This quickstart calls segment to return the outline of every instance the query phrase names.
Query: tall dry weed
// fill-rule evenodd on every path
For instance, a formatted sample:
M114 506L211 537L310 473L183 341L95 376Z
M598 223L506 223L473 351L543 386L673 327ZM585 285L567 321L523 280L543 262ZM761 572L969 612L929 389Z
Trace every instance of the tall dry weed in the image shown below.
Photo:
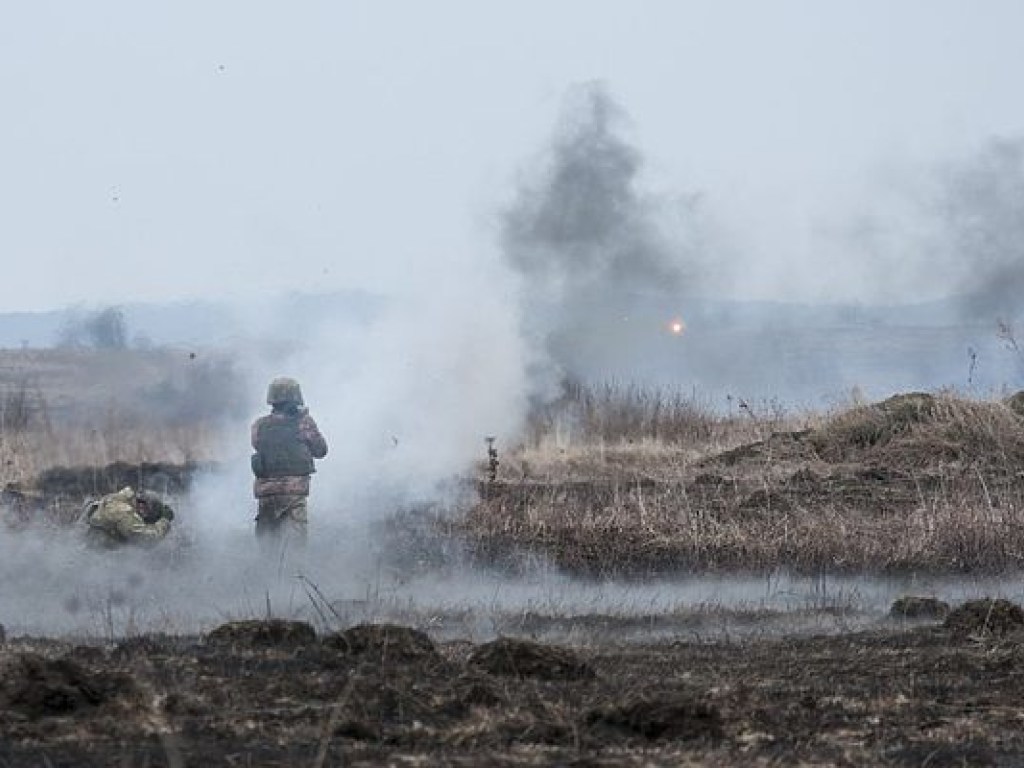
M111 408L95 420L51 423L44 419L31 419L26 426L14 427L4 424L0 430L0 486L29 484L44 471L58 467L100 467L120 461L131 464L154 463L186 464L216 460L219 452L218 432L215 425L196 422L178 425L146 420Z

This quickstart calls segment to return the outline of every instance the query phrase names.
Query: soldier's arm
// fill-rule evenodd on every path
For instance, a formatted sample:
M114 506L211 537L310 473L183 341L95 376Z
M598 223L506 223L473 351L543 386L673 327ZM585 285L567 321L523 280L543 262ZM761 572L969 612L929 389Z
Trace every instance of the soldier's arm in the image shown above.
M251 429L251 444L254 451L257 447L257 437L260 420L257 420L252 424Z
M162 518L150 525L139 519L126 516L118 520L117 529L118 534L126 541L157 541L165 537L168 532L170 524L167 519Z
M328 451L327 443L315 422L308 414L304 414L299 425L300 434L309 451L313 458L317 459L321 459L325 457Z

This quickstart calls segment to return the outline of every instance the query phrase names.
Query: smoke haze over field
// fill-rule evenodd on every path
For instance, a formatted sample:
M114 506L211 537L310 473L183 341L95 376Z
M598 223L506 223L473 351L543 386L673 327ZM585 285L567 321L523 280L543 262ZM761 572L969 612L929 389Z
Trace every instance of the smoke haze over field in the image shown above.
M397 562L380 530L332 529L312 541L305 563L288 555L273 563L259 556L248 537L215 528L185 508L186 519L171 545L154 551L128 550L112 554L85 549L72 531L35 530L0 538L0 613L10 641L21 635L66 637L73 641L111 641L150 633L195 634L232 620L268 617L303 619L325 632L365 621L399 622L427 628L432 634L480 642L501 634L519 634L523 616L548 617L570 625L574 617L635 618L637 635L650 640L654 615L684 619L678 629L670 624L666 631L737 637L743 631L794 633L806 630L845 632L860 626L876 627L894 599L912 591L953 601L1001 595L1020 602L1024 587L1020 577L866 576L831 574L803 576L782 571L761 575L710 574L677 580L579 581L537 563L517 578L468 568L452 552L444 566L433 570ZM731 612L792 611L765 625L727 616ZM824 614L808 627L806 612L815 608ZM567 632L572 642L588 636Z
M142 315L149 302L207 301L208 316L182 305L191 323L163 319L195 348L216 342L231 367L195 366L155 388L173 419L216 380L233 391L205 407L231 411L222 475L205 477L181 517L201 542L181 591L213 590L206 617L244 604L236 595L254 586L249 423L263 411L266 383L276 375L295 375L331 447L313 481L312 519L332 532L315 553L326 586L340 590L374 570L370 535L347 530L424 499L445 499L453 475L471 475L490 434L504 451L516 438L530 397L547 397L562 374L693 391L719 408L738 397L820 407L840 401L853 385L872 398L898 391L966 385L983 394L1020 384L1020 364L995 339L994 318L1018 316L1024 288L1024 100L1019 99L1024 3L992 0L981 9L960 0L783 0L779 2L566 0L562 2L304 3L299 7L259 0L146 4L125 0L10 3L0 14L0 179L1 311L133 305ZM65 539L49 550L37 536L19 550L0 538L0 580L8 586L5 606L32 609L35 584L57 606L86 556ZM119 570L92 560L83 573L101 595ZM36 582L29 567L49 554L53 567ZM187 607L169 586L160 600ZM361 295L366 312L344 305Z

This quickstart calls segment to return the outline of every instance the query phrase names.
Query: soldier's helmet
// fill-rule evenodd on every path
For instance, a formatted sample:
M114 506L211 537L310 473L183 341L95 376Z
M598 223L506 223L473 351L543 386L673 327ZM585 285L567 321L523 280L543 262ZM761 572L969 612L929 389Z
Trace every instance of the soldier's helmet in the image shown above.
M163 499L159 494L151 491L141 491L136 494L136 509L146 524L153 524L162 518L172 522L175 516L173 510Z
M279 405L292 404L303 407L304 403L299 383L295 379L288 377L277 377L271 381L268 387L267 398L267 403L271 405Z

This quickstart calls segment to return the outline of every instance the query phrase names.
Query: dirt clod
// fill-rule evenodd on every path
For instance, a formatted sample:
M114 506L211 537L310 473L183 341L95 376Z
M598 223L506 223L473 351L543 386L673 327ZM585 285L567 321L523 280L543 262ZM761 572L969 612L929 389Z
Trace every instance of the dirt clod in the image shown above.
M379 732L371 727L367 724L356 720L348 720L339 724L334 730L334 736L351 739L358 741L376 741L379 737Z
M931 597L907 595L899 598L893 602L889 612L890 617L904 619L944 619L950 613L950 605L944 601Z
M542 644L531 641L511 638L500 638L494 641L481 645L470 655L469 664L492 674L522 678L531 677L547 680L573 680L593 678L595 674L592 667L579 657L570 649Z
M587 717L588 725L600 724L631 732L648 739L665 739L688 740L701 738L720 739L723 735L721 714L715 706L697 700L682 698L638 698L618 706L592 711Z
M32 719L76 713L98 707L130 691L132 687L129 678L117 675L102 677L92 674L79 664L68 659L53 660L34 654L21 654L13 659L4 670L0 690L0 709L10 708Z
M313 644L317 640L315 631L311 625L306 622L275 619L230 622L217 627L207 635L207 641L212 644L259 648L276 647L293 647Z
M944 626L959 635L1003 634L1024 628L1024 611L1016 604L1004 599L982 599L967 602L951 611L944 621Z
M323 645L327 648L338 650L349 656L370 656L385 661L393 662L441 659L431 639L422 631L400 625L388 624L361 624L323 638Z

